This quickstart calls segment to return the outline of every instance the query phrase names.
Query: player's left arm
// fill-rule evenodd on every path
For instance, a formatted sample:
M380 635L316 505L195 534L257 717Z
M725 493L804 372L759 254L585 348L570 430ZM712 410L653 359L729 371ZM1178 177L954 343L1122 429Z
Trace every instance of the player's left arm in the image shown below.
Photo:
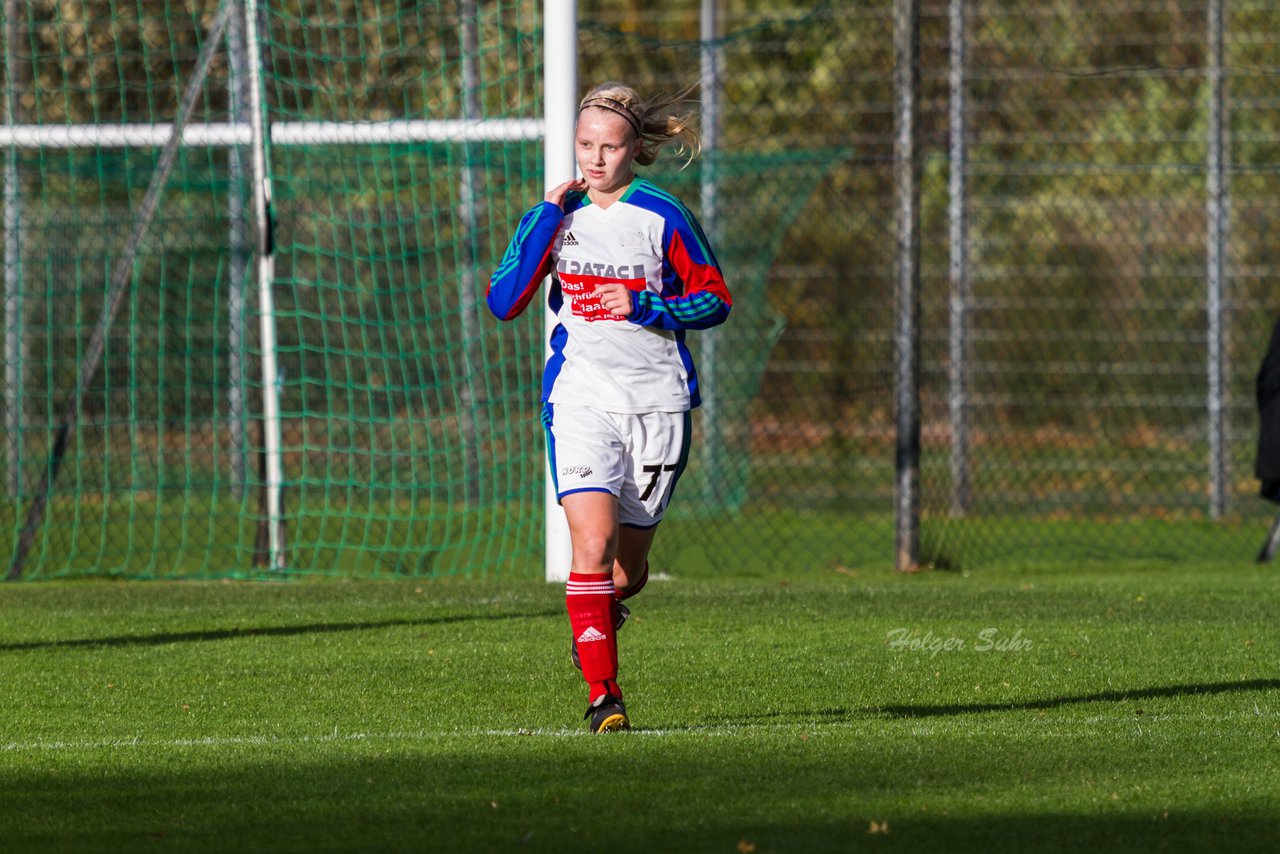
M710 328L724 322L730 313L732 301L718 263L700 226L686 211L683 216L670 218L664 231L663 290L665 296L645 291L632 292L632 310L627 319L632 323L669 330L693 330Z

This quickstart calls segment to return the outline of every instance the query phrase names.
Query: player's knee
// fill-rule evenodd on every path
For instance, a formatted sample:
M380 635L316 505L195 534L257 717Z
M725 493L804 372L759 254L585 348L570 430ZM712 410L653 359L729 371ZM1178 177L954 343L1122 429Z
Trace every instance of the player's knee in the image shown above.
M612 569L616 556L616 539L604 532L583 532L574 537L573 546L573 562L578 571L595 572L606 572Z

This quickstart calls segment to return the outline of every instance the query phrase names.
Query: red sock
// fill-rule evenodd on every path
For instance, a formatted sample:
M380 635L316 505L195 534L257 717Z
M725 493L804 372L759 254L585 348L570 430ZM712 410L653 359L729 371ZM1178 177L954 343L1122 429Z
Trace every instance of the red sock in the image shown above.
M646 559L642 573L639 579L634 581L627 587L615 591L615 598L620 602L625 600L639 593L644 587L647 582L649 575L649 563Z
M616 640L614 584L609 574L579 573L571 572L566 588L566 605L582 668L583 679L590 685L589 701L594 702L601 694L610 693L621 699L622 695L617 683L617 644Z

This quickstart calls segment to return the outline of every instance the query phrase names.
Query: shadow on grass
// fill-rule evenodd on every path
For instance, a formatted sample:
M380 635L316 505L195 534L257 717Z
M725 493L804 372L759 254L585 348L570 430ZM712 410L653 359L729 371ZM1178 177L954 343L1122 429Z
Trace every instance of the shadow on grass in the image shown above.
M405 627L431 626L455 623L516 620L560 616L562 609L512 613L459 615L425 618L410 618L344 623L317 623L281 626L215 629L184 632L171 632L142 635L125 635L108 637L0 643L0 652L81 648L147 646L214 641L260 637L280 637L311 634L338 633Z
M1122 690L1113 690L1077 695L1003 703L951 704L935 705L891 705L873 710L883 716L899 718L918 718L999 712L1053 709L1078 704L1182 697L1280 689L1280 679L1255 679L1235 682L1202 683Z
M668 751L618 750L625 741L608 742L614 774L587 788L572 784L602 753L598 740L561 741L560 753L529 749L516 740L496 749L432 750L388 757L352 749L327 755L314 749L258 756L225 752L211 761L184 755L180 768L119 767L118 758L98 757L99 765L66 764L56 776L37 768L12 776L11 809L0 821L6 851L297 851L599 852L602 835L616 835L609 848L616 852L755 851L843 852L890 847L912 851L1142 851L1271 850L1275 818L1263 805L1242 799L1200 806L1192 793L1171 802L1128 795L1105 812L1084 802L1046 807L1045 790L1026 783L1053 773L1053 756L1030 757L1022 764L961 752L912 760L873 743L842 747L835 757L816 753L759 755L744 745L723 752L697 747L673 763ZM1026 795L1008 802L970 805L961 794L978 780ZM1112 770L1109 757L1086 755L1083 767L1098 772ZM1141 781L1139 768L1124 778Z
M738 725L745 726L770 722L791 723L832 723L889 718L906 719L1007 712L1044 710L1098 702L1115 702L1213 695L1242 692L1280 690L1280 679L1255 679L1236 682L1202 683L1122 690L1115 690L1068 696L999 703L920 705L891 705L854 709L839 707L823 709L777 710L723 717L686 727L662 727L666 730L696 730Z

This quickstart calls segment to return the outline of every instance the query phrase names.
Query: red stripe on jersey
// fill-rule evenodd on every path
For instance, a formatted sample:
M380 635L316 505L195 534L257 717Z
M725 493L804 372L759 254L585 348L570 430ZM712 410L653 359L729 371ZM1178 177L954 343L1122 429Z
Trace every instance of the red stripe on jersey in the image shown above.
M625 321L625 317L613 315L602 307L594 292L597 286L608 283L621 283L632 291L643 291L645 287L645 279L641 278L620 279L590 275L576 275L563 273L558 274L561 284L562 293L569 301L572 313L576 316L592 321L602 320Z
M544 279L551 271L552 265L551 260L551 246L549 245L541 258L534 274L523 288L510 310L500 320L511 320L520 315L527 307Z
M708 291L716 295L727 305L732 305L732 301L720 270L712 264L701 264L694 261L686 248L678 230L673 230L671 240L667 252L668 260L684 285L684 294L675 296L691 296L701 291Z

